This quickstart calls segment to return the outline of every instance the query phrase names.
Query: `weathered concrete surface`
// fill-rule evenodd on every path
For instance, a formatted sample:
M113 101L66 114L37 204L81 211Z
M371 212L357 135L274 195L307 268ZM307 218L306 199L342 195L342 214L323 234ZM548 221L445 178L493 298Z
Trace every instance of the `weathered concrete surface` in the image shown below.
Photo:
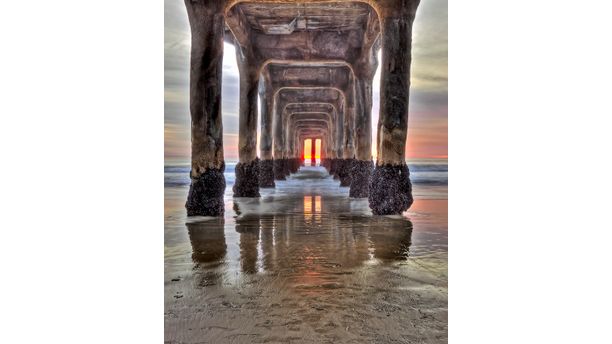
M320 164L326 169L329 174L330 166L330 160L327 158L321 158Z
M351 62L357 59L361 52L363 41L364 29L369 18L374 12L372 8L365 3L343 1L324 3L313 3L305 1L300 2L296 7L296 1L277 1L264 3L256 2L241 2L234 6L230 4L228 10L228 16L237 18L236 23L230 24L230 29L234 34L246 31L255 49L256 54L263 60L343 60Z
M258 97L259 91L259 79L257 71L257 66L254 62L254 58L250 49L243 48L236 43L236 57L240 78L239 127L239 137L238 141L239 149L239 162L236 166L235 176L236 178L233 189L234 193L234 197L259 197L259 160L257 156L256 146L257 142Z
M273 162L273 167L274 179L277 180L286 180L285 168L284 167L285 163L285 159L281 158L279 159L274 159Z
M188 199L185 205L188 215L220 216L224 214L223 197L225 182L223 172L225 168L223 153L223 132L221 106L221 88L224 32L225 22L223 12L223 2L206 1L197 3L187 1L185 2L191 30L190 93L191 134L191 184Z
M283 159L283 171L285 175L285 176L289 176L291 174L291 170L290 165L291 158L287 158Z
M257 139L258 100L259 90L259 76L257 72L257 66L255 63L255 58L251 56L250 49L243 48L236 44L236 58L239 71L240 81L239 110L239 132L238 143L239 161L245 163L249 163L256 159L257 155L256 147Z
M408 209L412 203L411 187L408 170L405 161L405 154L408 116L412 33L412 25L419 1L399 1L394 3L393 11L387 11L381 20L382 30L382 52L381 75L380 106L378 128L377 161L370 185L369 203L373 213L380 215L398 214Z
M275 188L274 177L274 163L273 159L261 159L259 166L259 188Z
M351 173L352 165L355 159L338 159L337 168L336 172L339 180L340 180L340 186L347 187L351 185Z
M293 174L297 173L299 169L301 163L301 159L297 158L292 158L290 161L290 172Z
M418 1L403 1L398 2L394 13L388 13L389 17L382 18L382 26L383 30L382 43L381 81L380 98L380 107L378 127L377 166L389 164L399 165L405 163L405 154L409 100L412 31L412 25Z
M273 91L271 87L269 78L268 78L264 75L260 76L258 92L261 101L260 106L260 118L261 116L260 125L260 139L259 143L260 153L260 159L265 160L271 160L273 157L273 145L272 147L273 139L272 130L273 118L272 114L273 108Z
M338 179L338 173L337 175L338 167L338 161L341 159L334 158L332 159L330 159L330 172L329 170L330 175L332 175L334 179Z
M350 172L351 178L351 182L350 187L349 196L353 198L365 198L369 196L369 189L370 179L374 166L373 162L371 161L353 160L352 167Z
M387 165L377 166L374 170L371 178L370 187L370 194L368 198L370 207L375 215L387 215L400 214L408 209L413 204L412 187L409 177L409 171L406 164L400 165L401 166L389 164Z
M311 141L311 153L310 151L311 159L311 166L315 166L316 164L316 138L312 138Z
M245 163L239 162L236 166L235 171L236 179L233 187L234 197L260 197L259 188L259 159L257 158L251 162Z
M220 169L212 168L207 169L196 178L192 178L187 201L185 205L188 216L222 216L224 213L224 202L223 197L226 185L223 173L226 168L223 163Z

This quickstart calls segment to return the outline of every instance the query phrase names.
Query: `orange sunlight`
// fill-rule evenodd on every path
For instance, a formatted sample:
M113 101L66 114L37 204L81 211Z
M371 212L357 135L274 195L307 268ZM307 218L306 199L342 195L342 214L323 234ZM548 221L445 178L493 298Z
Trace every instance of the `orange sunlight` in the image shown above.
M309 160L307 159L311 159L311 151L312 143L311 139L306 139L304 142L304 159Z
M312 139L305 139L304 142L304 160L308 160L312 158L311 154L312 150ZM315 159L320 159L321 157L321 139L316 139L315 142Z

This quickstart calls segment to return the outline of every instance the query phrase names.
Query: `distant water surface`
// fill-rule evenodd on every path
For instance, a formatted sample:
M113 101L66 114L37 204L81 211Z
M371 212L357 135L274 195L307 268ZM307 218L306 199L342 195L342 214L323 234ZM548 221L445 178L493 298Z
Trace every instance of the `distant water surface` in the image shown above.
M410 179L414 186L414 196L431 199L443 199L447 198L448 173L448 165L446 160L425 159L408 163L410 174ZM165 183L166 187L181 186L190 185L190 180L189 175L190 169L190 165L168 165L164 167ZM226 191L230 190L235 181L235 171L236 162L226 162L225 177L228 187Z

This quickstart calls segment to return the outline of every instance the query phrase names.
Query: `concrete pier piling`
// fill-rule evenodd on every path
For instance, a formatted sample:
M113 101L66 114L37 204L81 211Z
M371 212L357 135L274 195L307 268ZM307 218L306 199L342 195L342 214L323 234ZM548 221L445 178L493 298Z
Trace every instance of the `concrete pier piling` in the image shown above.
M191 31L190 102L191 126L191 184L186 206L188 215L221 216L224 210L223 195L225 190L221 93L223 42L234 44L240 77L238 160L233 191L235 197L260 197L259 188L274 188L277 180L284 180L303 165L305 139L312 139L311 166L316 164L315 141L320 140L320 164L345 187L349 187L349 197L367 198L374 214L400 214L412 205L412 190L405 158L410 77L412 26L419 0L300 1L296 0L185 0ZM376 157L372 156L372 111L373 78L379 65L377 54L382 51L379 119L377 129Z

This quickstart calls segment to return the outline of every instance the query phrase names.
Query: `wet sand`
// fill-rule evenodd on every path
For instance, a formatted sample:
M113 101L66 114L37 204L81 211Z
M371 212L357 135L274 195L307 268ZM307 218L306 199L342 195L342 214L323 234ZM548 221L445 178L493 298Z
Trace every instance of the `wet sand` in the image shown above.
M277 182L277 189L262 189L260 199L232 199L230 186L226 192L226 213L224 218L186 218L184 207L187 187L166 187L165 192L165 343L446 343L448 334L447 315L447 199L426 199L415 186L416 199L411 209L402 216L372 216L365 198L356 200L348 198L348 188L339 187L339 182L332 179L323 168L308 167L284 181Z

